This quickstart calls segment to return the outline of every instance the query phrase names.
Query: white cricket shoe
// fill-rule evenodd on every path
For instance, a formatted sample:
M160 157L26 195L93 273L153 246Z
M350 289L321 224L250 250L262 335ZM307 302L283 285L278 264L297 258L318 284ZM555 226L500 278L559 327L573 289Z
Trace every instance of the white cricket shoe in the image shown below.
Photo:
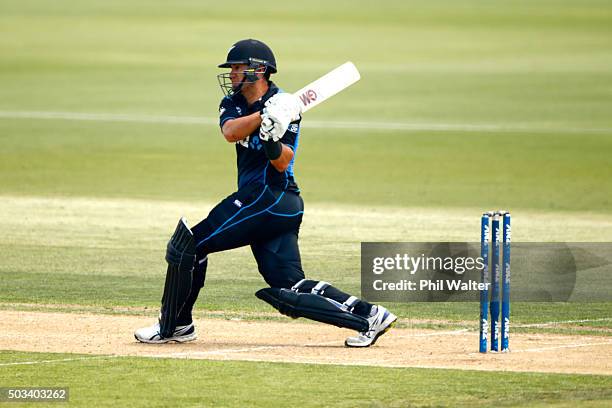
M196 335L194 324L192 323L188 325L181 326L177 326L171 338L163 338L160 333L160 326L159 322L152 326L139 329L135 331L134 335L137 340L144 343L167 343L172 341L182 343L192 341L197 339L197 333Z
M374 344L378 338L389 330L393 325L397 319L397 316L396 316L383 307L378 305L373 305L372 316L368 318L370 325L368 330L364 332L360 332L358 336L354 337L348 337L345 341L345 345L348 347L368 347Z

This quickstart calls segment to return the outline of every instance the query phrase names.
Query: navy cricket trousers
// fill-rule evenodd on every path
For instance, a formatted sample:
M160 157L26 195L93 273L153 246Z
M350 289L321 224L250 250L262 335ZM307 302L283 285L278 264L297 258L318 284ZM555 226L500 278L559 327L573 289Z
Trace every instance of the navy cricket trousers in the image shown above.
M205 272L208 254L250 245L258 266L259 271L269 286L274 287L289 288L304 278L298 244L298 234L304 208L303 201L298 192L285 191L280 188L255 184L251 184L240 189L223 200L213 208L207 217L191 229L195 236L197 259L193 283L201 287L204 282L195 282L195 275L200 275L200 271Z
M278 288L290 288L306 277L302 269L298 243L298 235L303 213L303 201L297 192L285 191L279 188L254 184L240 189L220 202L205 219L192 228L196 244L196 265L193 272L191 291L182 308L177 319L179 326L192 322L192 310L200 290L204 285L208 254L249 245L255 257L259 271L268 285ZM335 288L327 287L325 296L342 303L351 296ZM360 300L353 312L363 316L369 316L372 304Z

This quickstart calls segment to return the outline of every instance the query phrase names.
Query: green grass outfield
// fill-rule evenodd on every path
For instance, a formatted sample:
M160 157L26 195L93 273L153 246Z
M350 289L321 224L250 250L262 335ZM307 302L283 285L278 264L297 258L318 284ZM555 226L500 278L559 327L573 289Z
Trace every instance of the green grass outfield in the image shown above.
M40 382L42 370L47 378L57 378L52 385L69 387L69 405L110 407L118 405L158 407L173 405L186 407L207 406L221 407L248 406L269 407L292 406L298 400L300 406L309 407L334 406L340 407L466 406L522 405L539 406L581 404L585 406L604 406L598 401L611 399L612 379L608 376L544 374L530 373L498 373L456 370L399 369L319 365L135 358L110 358L60 354L29 354L9 352L0 354L0 381L13 376L11 386L18 387ZM47 363L3 366L7 362L11 363L45 361ZM95 385L90 381L96 377Z
M612 8L608 1L393 1L382 4L361 1L269 2L247 6L204 1L0 1L0 309L47 310L155 314L163 280L163 246L178 217L185 214L193 223L203 217L216 201L235 190L234 147L224 142L215 123L221 93L214 78L231 42L248 36L265 40L275 51L279 65L278 83L287 90L297 89L348 59L356 63L363 76L359 83L305 116L295 170L307 208L300 240L305 269L311 277L328 280L352 292L359 290L359 241L477 240L479 211L501 207L513 210L514 241L612 241ZM58 377L71 387L72 405L164 405L176 399L180 406L280 405L289 400L315 405L360 406L545 405L609 405L610 377L230 362L184 361L118 358L0 367L0 386L56 383ZM263 284L247 249L212 256L207 284L198 307L199 315L268 317L269 308L252 295ZM586 320L579 327L546 329L554 332L610 336L612 304L518 304L513 304L513 321L517 326L551 321ZM477 305L455 303L391 305L402 319L431 319L427 327L476 326ZM0 352L2 363L63 358L71 356L7 352ZM380 392L371 395L372 382ZM164 393L161 382L173 390Z

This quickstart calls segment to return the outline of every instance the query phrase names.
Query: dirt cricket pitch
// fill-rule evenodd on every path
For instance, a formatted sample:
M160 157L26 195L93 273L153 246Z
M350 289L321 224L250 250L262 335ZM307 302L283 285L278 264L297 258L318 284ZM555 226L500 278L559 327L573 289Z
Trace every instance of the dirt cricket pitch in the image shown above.
M477 331L464 329L452 330L394 329L379 339L376 345L367 349L352 349L344 347L343 340L351 331L320 324L312 324L299 321L281 322L212 319L196 319L199 339L191 343L154 345L137 343L133 336L134 329L151 323L151 318L138 316L19 311L1 311L0 324L5 328L0 336L0 349L20 351L70 353L112 356L137 356L157 358L232 360L378 366L387 367L415 367L481 370L590 374L612 375L612 338L597 336L516 333L511 336L511 353L503 354L488 353L484 355L477 352Z

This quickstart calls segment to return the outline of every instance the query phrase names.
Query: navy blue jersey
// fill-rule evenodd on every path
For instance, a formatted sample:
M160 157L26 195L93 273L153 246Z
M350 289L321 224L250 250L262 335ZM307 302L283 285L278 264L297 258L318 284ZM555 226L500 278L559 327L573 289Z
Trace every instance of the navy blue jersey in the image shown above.
M294 178L293 167L298 144L301 119L291 123L283 137L280 141L291 148L294 152L294 156L285 172L278 172L270 163L264 152L259 136L259 129L255 130L249 137L236 143L238 178L238 189L253 183L270 185L272 187L279 187L285 190L299 191ZM281 92L274 83L270 82L269 90L257 101L250 106L240 92L223 98L219 108L221 128L227 120L249 115L262 110L266 101L276 93Z

